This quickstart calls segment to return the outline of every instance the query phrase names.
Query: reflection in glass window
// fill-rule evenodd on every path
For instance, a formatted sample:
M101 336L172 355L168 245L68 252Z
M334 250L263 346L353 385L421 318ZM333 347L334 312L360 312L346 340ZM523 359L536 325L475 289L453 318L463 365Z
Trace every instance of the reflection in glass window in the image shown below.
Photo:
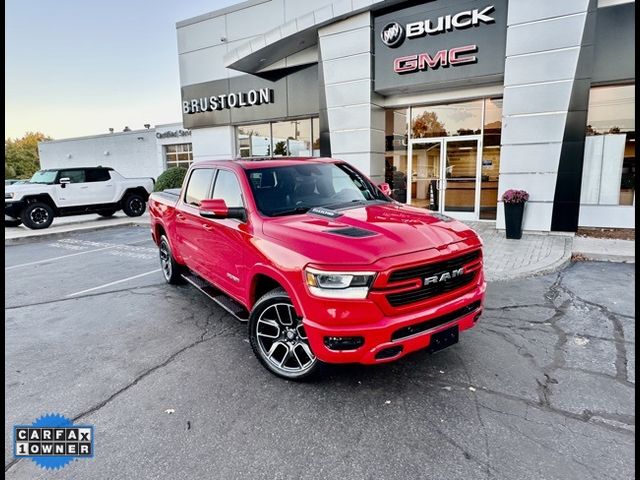
M319 118L312 118L312 155L319 157L320 155L320 137Z
M237 127L238 152L241 157L248 157L271 156L271 131L270 124L265 124L261 124L241 126Z
M251 125L238 126L236 130L237 140L237 150L240 157L271 157L294 156L320 156L319 123L318 117L302 119Z
M385 111L385 182L389 184L391 191L391 197L396 200L405 203L407 202L407 108L401 109L391 109Z
M495 99L485 99L485 106L483 136L483 143L481 173L481 182L480 219L495 220L497 212L498 192L498 184L500 157L501 129L502 125L502 98Z
M474 100L474 101L442 105L422 107L411 107L411 138L422 138L469 135L481 134L482 114L483 100Z
M238 180L233 172L220 169L218 172L215 182L213 197L215 199L221 199L225 201L227 207L231 208L242 207L243 205L241 190Z
M312 156L311 143L311 119L277 122L272 123L272 140L273 156Z
M635 94L634 85L597 87L591 89L590 94L586 133L581 194L581 203L586 204L611 205L633 205L635 193Z
M193 161L192 145L190 142L185 144L164 145L164 149L166 168L179 167L185 168L187 169Z

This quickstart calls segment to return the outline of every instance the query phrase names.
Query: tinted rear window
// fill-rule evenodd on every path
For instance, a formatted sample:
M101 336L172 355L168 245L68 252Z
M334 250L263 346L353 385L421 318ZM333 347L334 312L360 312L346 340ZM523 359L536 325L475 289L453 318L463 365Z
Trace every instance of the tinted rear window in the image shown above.
M191 173L187 187L184 201L189 204L196 206L200 205L201 200L211 198L211 187L214 171L213 169L195 169Z

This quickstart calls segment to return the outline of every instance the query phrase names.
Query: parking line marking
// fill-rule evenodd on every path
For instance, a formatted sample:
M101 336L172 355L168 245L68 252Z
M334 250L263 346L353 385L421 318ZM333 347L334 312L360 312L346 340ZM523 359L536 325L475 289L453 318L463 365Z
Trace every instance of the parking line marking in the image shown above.
M5 271L10 270L17 268L34 265L47 262L54 261L71 257L79 255L121 247L124 246L119 244L114 244L108 246L91 250L79 252L51 258L30 262L22 264L5 267ZM130 243L132 244L141 243L148 240L144 239Z
M40 260L22 264L10 266L11 267L5 267L5 271L13 269L22 267L29 266L45 262L54 261L79 255L115 248L115 246L109 246L107 247L99 248L97 249L79 252L51 258Z
M157 269L137 275L129 277L119 280L95 287L81 291L66 295L67 298L93 291L111 286L117 284L125 282L145 276L156 273L161 271L161 269Z

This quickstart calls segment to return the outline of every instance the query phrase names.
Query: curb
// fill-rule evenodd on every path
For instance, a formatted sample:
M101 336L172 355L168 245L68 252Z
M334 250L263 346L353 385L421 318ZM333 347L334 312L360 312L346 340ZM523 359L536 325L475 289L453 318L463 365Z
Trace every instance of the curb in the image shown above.
M606 262L617 263L630 263L635 264L635 255L620 255L600 253L590 253L578 251L577 250L572 252L572 255L580 256L582 259L590 261Z
M5 238L5 246L9 246L25 244L36 242L40 240L47 240L62 237L74 233L80 233L91 232L111 228L133 226L147 226L151 225L147 222L131 221L123 223L102 225L93 225L85 227L78 227L76 223L74 228L66 230L21 237L9 238Z

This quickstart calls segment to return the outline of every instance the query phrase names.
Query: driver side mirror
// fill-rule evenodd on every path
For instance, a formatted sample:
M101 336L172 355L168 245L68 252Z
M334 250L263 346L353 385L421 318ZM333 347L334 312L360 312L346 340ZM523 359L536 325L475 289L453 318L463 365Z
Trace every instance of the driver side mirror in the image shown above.
M201 201L199 211L201 217L215 219L224 219L229 218L234 219L238 219L244 222L246 219L246 213L244 208L240 207L228 207L223 199L206 199Z
M389 184L385 182L386 183L380 183L378 186L379 189L386 195L390 196L392 192Z
M70 178L66 177L64 177L59 179L59 183L61 186L61 188L65 188L67 184L69 184L71 183Z

